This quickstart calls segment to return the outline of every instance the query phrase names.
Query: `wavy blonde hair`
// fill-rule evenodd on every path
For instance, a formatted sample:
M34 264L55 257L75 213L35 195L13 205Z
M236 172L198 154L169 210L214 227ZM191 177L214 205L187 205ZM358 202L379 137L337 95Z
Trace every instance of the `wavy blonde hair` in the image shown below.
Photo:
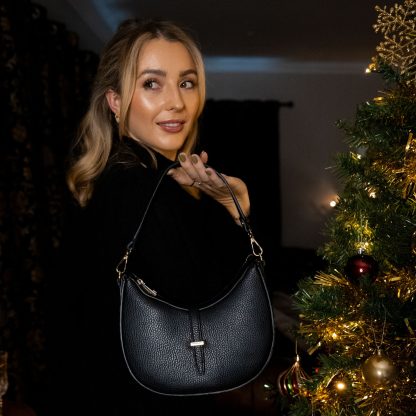
M100 60L92 89L89 107L80 124L78 134L73 143L70 153L69 166L66 177L68 186L72 194L81 206L85 206L88 202L92 195L95 181L105 168L114 144L121 141L123 137L129 136L127 122L127 118L136 83L139 52L147 41L157 38L182 43L189 52L195 64L198 76L198 85L200 101L195 121L181 151L188 153L193 151L196 143L198 130L198 118L202 113L205 101L206 90L205 83L205 71L201 52L194 39L180 27L172 22L161 20L150 20L128 19L121 24L113 37L104 49ZM115 123L113 116L106 99L106 94L111 89L120 96L121 101L119 119L119 124ZM154 152L143 144L139 142L151 155L156 164Z

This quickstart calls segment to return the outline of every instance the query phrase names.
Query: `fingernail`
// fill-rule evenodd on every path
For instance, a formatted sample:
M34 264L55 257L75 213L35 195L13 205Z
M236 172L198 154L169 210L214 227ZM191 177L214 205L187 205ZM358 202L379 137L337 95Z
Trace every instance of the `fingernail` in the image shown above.
M186 154L184 153L180 153L178 156L179 160L182 162L186 162L187 158L186 159Z
M213 173L209 170L206 170L206 174L209 176L213 175L211 174Z
M191 154L191 160L193 164L197 164L198 162L198 158L197 156L193 154L192 156Z

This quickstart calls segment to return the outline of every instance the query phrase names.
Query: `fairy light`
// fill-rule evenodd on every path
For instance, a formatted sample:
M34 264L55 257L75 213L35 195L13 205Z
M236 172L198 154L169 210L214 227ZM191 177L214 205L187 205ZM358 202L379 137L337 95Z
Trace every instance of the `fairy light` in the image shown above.
M351 157L354 161L361 160L362 156L363 155L359 152L350 152Z
M371 62L365 70L365 73L368 74L372 73L372 72L376 71L377 67L376 69L376 65L373 61L372 64Z
M336 192L332 191L333 192L328 193L321 201L319 206L322 213L327 214L329 209L330 210L334 208L338 205L339 199L339 198Z
M342 381L338 381L336 384L336 389L340 391L344 391L346 388L346 384Z
M356 246L358 252L368 252L370 251L369 246L370 248L370 243L367 241L360 241L354 245Z

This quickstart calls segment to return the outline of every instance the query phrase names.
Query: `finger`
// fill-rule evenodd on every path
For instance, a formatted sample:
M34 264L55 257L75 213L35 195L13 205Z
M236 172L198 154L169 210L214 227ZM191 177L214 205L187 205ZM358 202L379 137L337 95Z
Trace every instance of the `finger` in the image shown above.
M205 173L209 176L211 180L215 179L216 176L217 178L217 174L215 170L216 169L214 169L210 167L206 167L205 169Z
M180 167L169 170L167 174L171 177L177 182L182 185L189 186L191 186L194 182L195 180L181 167Z
M207 164L208 160L208 155L206 151L202 151L200 154L200 156L202 163Z
M195 172L195 164L192 158L195 155L186 155L188 154L181 152L183 153L179 153L178 157L179 163L180 161L181 166L187 173L191 173Z
M195 164L191 161L192 156L187 155L183 152L178 155L178 159L181 165L181 168L185 171L187 175L195 180L199 179L198 178L198 174L196 170Z
M207 173L207 169L204 162L202 158L195 154L192 154L190 158L192 163L193 163L194 167L199 179L198 181L202 183L209 184L210 182L210 175Z

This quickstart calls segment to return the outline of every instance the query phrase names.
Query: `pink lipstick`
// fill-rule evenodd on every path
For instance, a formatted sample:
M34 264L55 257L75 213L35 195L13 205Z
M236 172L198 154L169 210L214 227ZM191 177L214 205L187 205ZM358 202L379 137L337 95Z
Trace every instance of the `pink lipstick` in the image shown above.
M177 133L181 131L182 131L185 121L181 120L167 120L165 121L156 123L165 131L171 133Z

